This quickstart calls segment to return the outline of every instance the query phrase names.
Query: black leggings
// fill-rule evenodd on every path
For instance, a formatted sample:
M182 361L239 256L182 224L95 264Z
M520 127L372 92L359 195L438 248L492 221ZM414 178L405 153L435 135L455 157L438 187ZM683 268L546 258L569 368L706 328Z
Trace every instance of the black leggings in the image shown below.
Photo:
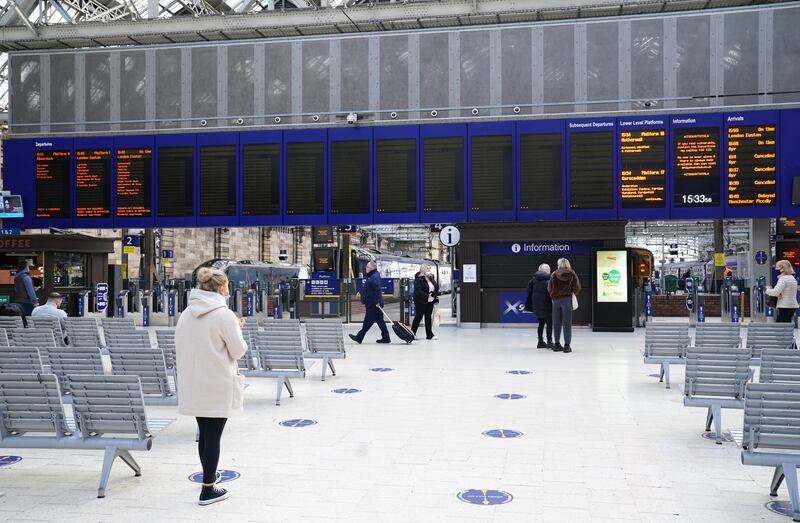
M544 340L543 335L546 328L546 336L547 342L552 342L553 323L552 316L548 316L546 317L538 317L538 336L539 340Z
M793 321L793 317L797 309L791 308L778 308L778 315L775 322L784 323L790 323Z
M198 451L203 470L203 483L208 485L214 484L220 455L220 440L228 418L216 418L196 417L199 429Z
M426 338L430 339L434 337L432 329L432 314L435 306L434 302L415 302L416 311L415 312L415 316L412 323L412 330L415 335L424 316L426 333Z

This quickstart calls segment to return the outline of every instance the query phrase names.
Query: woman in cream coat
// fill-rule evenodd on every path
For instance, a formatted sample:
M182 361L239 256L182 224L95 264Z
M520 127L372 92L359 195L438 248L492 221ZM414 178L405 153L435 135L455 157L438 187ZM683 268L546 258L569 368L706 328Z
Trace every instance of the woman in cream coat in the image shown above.
M239 374L237 360L246 353L247 347L242 334L242 323L227 306L226 302L229 295L228 280L224 273L216 269L202 268L197 273L198 288L191 290L187 307L180 316L175 332L176 354L179 384L179 412L184 415L196 417L199 429L198 449L203 471L203 482L199 504L208 505L227 498L227 490L216 486L216 472L220 454L220 441L228 417L243 413L243 392L244 378Z
M787 323L791 322L798 308L797 293L798 286L791 263L787 260L781 260L776 263L775 268L780 273L775 288L766 289L767 294L778 298L777 303L778 315L775 322L783 322Z

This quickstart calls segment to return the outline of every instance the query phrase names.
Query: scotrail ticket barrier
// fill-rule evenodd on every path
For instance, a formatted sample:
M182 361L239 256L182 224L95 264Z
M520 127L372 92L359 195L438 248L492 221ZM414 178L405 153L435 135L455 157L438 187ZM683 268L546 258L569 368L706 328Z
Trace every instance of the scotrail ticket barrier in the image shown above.
M176 308L177 304L178 290L176 289L170 289L167 294L167 303L168 327L174 327L175 325Z
M733 284L730 279L726 279L723 283L720 294L721 306L721 318L722 322L731 322L732 304L731 288Z
M733 323L739 323L741 314L741 306L740 302L741 298L741 294L738 285L732 283L730 286L729 297L730 295L730 321Z
M700 283L695 287L697 288L695 305L694 324L700 323L704 323L706 318L706 310L705 299L707 295L706 289L704 284Z
M118 294L116 300L116 317L121 318L125 318L129 310L128 307L129 301L128 303L129 290L121 290Z
M751 322L763 322L770 321L774 316L774 309L767 306L766 283L766 278L762 276L756 280L756 283L752 290L751 297Z
M77 302L76 307L76 313L78 317L85 317L88 312L90 290L81 290L76 293L76 298Z
M141 302L142 324L143 327L150 327L151 302L153 295L153 290L145 290L140 292L141 296Z
M689 316L689 322L690 326L695 326L697 322L696 314L695 310L697 305L697 286L694 279L691 276L685 279L686 301L686 306Z

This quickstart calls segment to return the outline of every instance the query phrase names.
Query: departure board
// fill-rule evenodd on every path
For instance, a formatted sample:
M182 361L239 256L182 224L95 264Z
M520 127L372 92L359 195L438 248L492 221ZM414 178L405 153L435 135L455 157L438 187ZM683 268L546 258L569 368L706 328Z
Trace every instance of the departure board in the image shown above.
M77 218L106 218L111 216L110 178L111 172L111 150L76 150L76 195L75 210Z
M377 212L384 213L413 213L417 211L416 190L417 166L416 154L417 150L416 139L410 138L406 139L389 139L377 140L376 151L377 207Z
M769 206L776 204L777 172L776 143L776 126L771 124L733 127L728 127L728 204L734 206L746 205Z
M423 145L424 149L423 168L424 177L423 208L424 212L456 212L464 210L464 137L425 138Z
M242 214L247 216L260 215L278 215L280 211L280 145L276 143L268 144L242 144Z
M301 215L324 214L324 163L325 147L323 142L295 142L286 144L286 189L287 215Z
M67 150L45 150L36 152L35 178L36 182L36 218L70 218L70 190L71 152Z
M233 216L237 215L236 202L237 189L236 176L236 145L205 145L200 147L200 216Z
M190 146L178 146L174 147L159 147L158 152L158 215L164 217L188 217L193 216L193 192L194 188L193 177L194 163L193 159L194 149Z
M547 133L545 134L525 134L520 136L520 210L562 210L563 176L562 133Z
M496 211L513 210L513 173L512 136L507 135L499 136L472 136L471 141L471 211Z
M614 207L614 135L612 131L602 131L600 132L579 132L570 134L570 209L610 209Z
M776 252L776 260L788 260L794 267L800 267L800 243L796 241L777 241L775 246Z
M779 218L776 222L776 234L780 235L789 236L800 236L800 221L796 218Z
M331 214L370 214L371 202L370 179L370 142L366 140L354 140L350 141L332 141L331 146Z
M681 128L673 130L673 141L674 203L675 207L718 207L720 203L720 178L719 141L720 133L718 127L706 127L702 128Z
M642 130L625 130L620 132L620 172L621 204L622 208L666 208L666 131L662 129L644 129Z
M131 148L127 149L116 149L116 217L150 217L152 213L152 201L151 197L152 181L152 148Z

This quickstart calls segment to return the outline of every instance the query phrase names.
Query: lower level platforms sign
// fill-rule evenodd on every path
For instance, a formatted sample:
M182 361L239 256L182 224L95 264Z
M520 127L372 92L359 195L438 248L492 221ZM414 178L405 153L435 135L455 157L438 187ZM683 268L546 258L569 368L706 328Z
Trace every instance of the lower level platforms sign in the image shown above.
M498 490L469 489L458 493L458 499L467 503L486 506L491 505L498 505L505 504L511 501L513 497L510 493Z

